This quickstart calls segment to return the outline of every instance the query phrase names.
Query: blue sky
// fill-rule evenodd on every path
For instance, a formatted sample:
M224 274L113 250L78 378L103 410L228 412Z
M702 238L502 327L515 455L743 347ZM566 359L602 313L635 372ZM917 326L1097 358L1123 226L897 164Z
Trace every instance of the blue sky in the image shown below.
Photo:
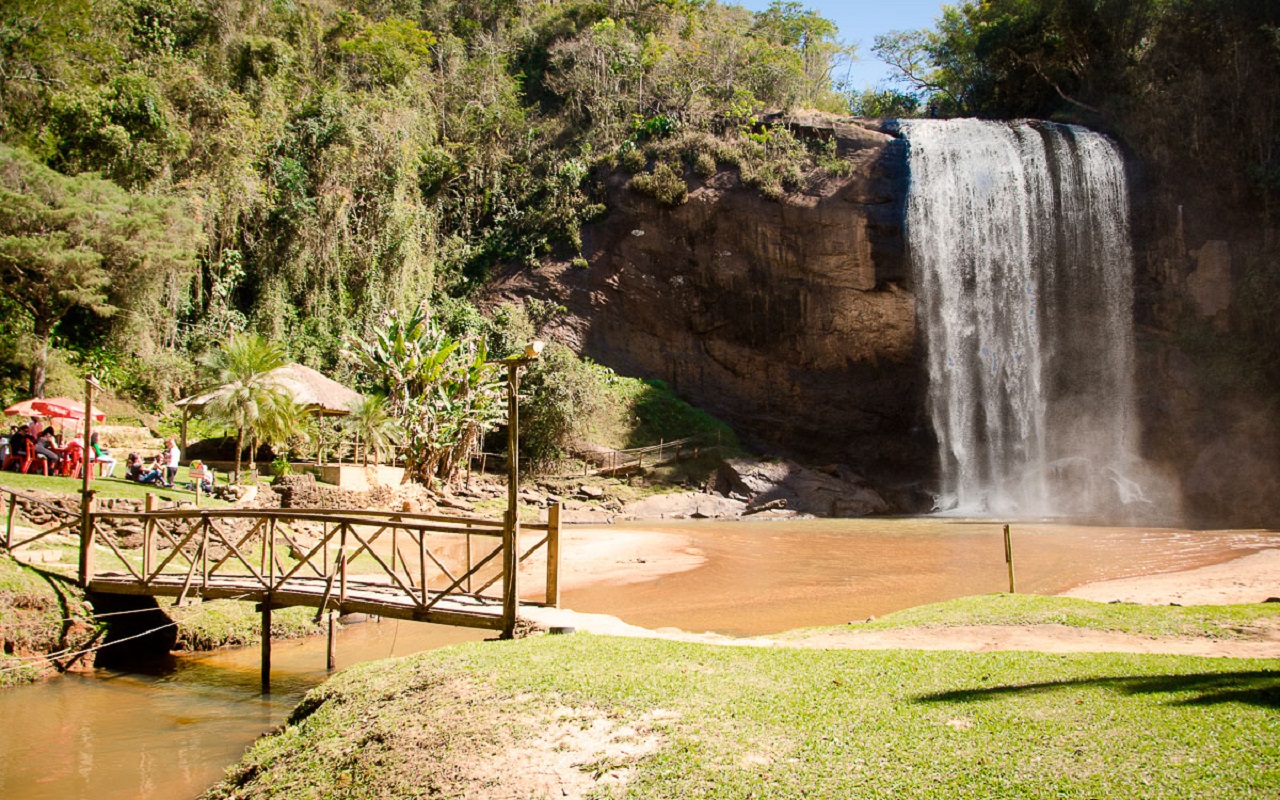
M861 60L852 66L849 72L850 85L854 88L861 89L873 86L888 76L888 68L870 52L875 36L892 30L930 28L941 12L942 0L799 0L806 8L816 11L837 25L843 42L857 44ZM769 8L770 0L725 0L726 4L740 5L755 11Z

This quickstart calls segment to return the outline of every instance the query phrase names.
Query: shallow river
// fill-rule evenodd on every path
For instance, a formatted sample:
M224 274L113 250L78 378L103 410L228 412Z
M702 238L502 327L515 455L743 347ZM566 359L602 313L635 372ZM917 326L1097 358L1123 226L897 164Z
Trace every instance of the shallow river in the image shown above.
M66 676L37 685L0 692L0 798L87 800L195 798L237 760L255 737L283 721L304 692L325 679L325 642L320 638L274 645L272 694L268 699L258 695L258 648L179 658L155 674L101 672L92 677ZM600 585L563 591L563 605L581 611L611 613L638 625L752 634L849 621L929 602L1008 589L1000 525L931 518L730 523L691 522L633 525L686 536L685 549L706 559L695 569L638 583ZM1091 581L1213 564L1280 544L1280 533L1268 531L1199 532L1029 524L1013 526L1018 590L1049 594ZM388 620L345 628L338 643L339 667L485 637L486 633Z

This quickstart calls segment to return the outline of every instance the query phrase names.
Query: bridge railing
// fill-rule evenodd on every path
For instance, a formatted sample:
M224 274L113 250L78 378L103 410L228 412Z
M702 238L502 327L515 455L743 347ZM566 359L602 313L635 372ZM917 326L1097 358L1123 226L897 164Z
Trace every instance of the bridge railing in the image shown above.
M8 512L4 536L4 548L10 552L64 532L78 537L81 518L79 511L70 511L31 496L8 489L0 489L0 497ZM27 528L35 531L23 538L22 534L15 535L15 530L24 512L24 505L30 515L30 509L38 509L58 524L48 528Z
M315 509L154 509L155 495L148 496L146 511L65 509L22 493L0 489L0 503L9 507L2 545L10 552L63 532L80 540L82 584L109 583L112 591L176 596L180 602L199 597L241 597L281 605L305 605L325 609L393 605L415 618L434 620L502 610L505 589L502 562L504 522L485 518L398 512ZM521 603L559 606L560 506L550 507L547 522L517 524L511 536L523 572L544 565L543 580L517 579ZM40 517L20 526L25 509L28 517Z
M107 511L91 513L89 551L98 543L110 550L124 567L110 575L97 573L91 557L85 575L86 584L97 579L125 580L150 593L174 593L181 603L188 598L244 590L279 603L341 608L352 602L406 604L424 618L438 610L501 605L503 598L495 587L503 578L501 567L503 523L487 519L379 511L186 509L135 513ZM525 523L517 527L535 541L527 547L516 537L519 562L524 563L540 552L546 563L546 578L540 599L521 598L524 603L558 604L559 508L554 507L547 523ZM123 546L119 530L142 530L140 553Z

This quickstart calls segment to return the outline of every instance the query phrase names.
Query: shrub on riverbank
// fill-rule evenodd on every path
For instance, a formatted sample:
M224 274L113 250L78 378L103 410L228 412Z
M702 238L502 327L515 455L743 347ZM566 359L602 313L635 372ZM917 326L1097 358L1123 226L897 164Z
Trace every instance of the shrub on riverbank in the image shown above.
M475 644L352 668L306 696L287 727L259 742L206 798L463 796L724 797L1159 797L1234 798L1271 794L1280 784L1280 755L1274 745L1275 706L1280 703L1280 665L1277 661L1101 654L822 651L809 649L730 647L582 635Z

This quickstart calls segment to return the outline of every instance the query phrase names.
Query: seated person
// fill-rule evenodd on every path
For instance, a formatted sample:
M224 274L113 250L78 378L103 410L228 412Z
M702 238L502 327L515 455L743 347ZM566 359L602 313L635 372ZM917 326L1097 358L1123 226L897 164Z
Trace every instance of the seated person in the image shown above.
M165 477L165 463L163 455L157 455L153 460L147 473L143 475L139 482L146 484L153 484L168 488L172 488L173 484L167 481Z
M25 429L15 426L9 437L9 454L18 457L25 457L28 452L34 452L34 441L25 431Z
M141 458L137 452L130 452L126 458L125 475L125 479L131 481L138 481L144 471Z
M149 470L137 452L130 452L126 464L126 480L147 484L164 485L162 471L158 464L153 464Z
M50 426L43 429L35 443L35 453L43 457L49 462L52 467L57 468L63 457L54 451L58 446L57 439L53 428Z
M106 469L104 477L108 478L112 477L116 464L116 459L110 455L108 450L100 444L98 431L94 431L91 435L90 442L93 455L92 460L96 461L105 466Z

